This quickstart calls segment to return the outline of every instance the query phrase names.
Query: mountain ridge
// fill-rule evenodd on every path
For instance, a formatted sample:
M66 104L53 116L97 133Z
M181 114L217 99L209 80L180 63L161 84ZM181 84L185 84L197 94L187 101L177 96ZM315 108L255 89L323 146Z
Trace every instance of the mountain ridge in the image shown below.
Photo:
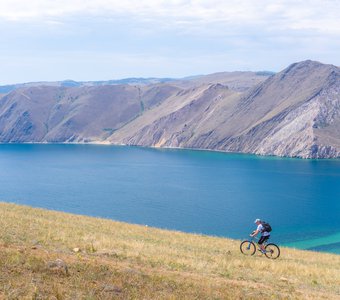
M206 81L212 78L217 77L222 78L233 74L237 75L244 74L255 77L267 77L276 73L269 71L259 71L255 72L247 71L234 71L232 72L221 72L204 75L199 75L189 76L181 78L159 77L131 77L119 79L104 80L90 81L77 81L70 79L63 80L59 81L43 81L20 83L10 84L4 85L0 85L0 94L6 94L14 90L21 88L43 86L70 87L98 86L111 85L141 85L139 86L155 84L172 82L176 82L180 84L184 82L188 83L189 82L195 83L197 81Z
M182 80L142 85L126 84L72 87L44 86L27 87L16 89L0 98L0 142L56 142L105 143L154 147L185 148L247 153L306 158L329 158L340 157L340 67L307 60L302 62L294 63L276 74L258 75L253 72L240 72L218 73Z

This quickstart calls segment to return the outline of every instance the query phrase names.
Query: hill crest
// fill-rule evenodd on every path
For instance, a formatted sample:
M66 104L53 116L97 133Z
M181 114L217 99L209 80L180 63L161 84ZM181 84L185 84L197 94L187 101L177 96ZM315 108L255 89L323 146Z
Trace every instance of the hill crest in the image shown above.
M181 80L154 83L143 85L127 84L76 86L39 86L19 88L3 96L0 101L0 142L52 142L105 143L146 146L151 147L174 147L260 154L308 158L327 158L340 157L340 68L308 60L292 64L280 72L272 75L266 74L257 75L252 72L240 72L218 73Z

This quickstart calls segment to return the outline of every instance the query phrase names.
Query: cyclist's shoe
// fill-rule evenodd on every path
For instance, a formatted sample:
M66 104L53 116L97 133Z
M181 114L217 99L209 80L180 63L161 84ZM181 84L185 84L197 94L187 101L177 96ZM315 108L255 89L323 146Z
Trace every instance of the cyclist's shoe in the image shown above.
M267 253L266 252L265 250L259 249L257 250L259 251L263 254Z

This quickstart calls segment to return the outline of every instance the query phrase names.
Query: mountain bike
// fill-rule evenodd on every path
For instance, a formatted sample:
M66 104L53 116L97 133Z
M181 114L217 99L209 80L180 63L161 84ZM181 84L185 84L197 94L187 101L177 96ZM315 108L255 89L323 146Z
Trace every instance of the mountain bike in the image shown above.
M280 249L276 244L272 243L268 243L264 242L263 245L265 246L265 250L263 252L260 247L256 247L254 240L259 240L255 237L250 238L252 239L242 241L240 245L240 249L243 254L248 255L254 255L257 248L261 253L265 254L266 257L270 259L277 259L280 255Z

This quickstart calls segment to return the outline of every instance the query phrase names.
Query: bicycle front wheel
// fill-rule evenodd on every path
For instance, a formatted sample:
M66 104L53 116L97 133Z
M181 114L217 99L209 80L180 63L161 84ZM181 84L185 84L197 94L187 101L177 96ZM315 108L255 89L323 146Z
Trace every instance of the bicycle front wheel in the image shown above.
M267 258L274 259L278 258L280 255L280 250L278 246L272 243L266 244L265 251L266 249L265 254Z
M250 241L243 241L240 246L240 249L243 254L248 255L254 255L255 251L256 251L256 247L254 243Z

